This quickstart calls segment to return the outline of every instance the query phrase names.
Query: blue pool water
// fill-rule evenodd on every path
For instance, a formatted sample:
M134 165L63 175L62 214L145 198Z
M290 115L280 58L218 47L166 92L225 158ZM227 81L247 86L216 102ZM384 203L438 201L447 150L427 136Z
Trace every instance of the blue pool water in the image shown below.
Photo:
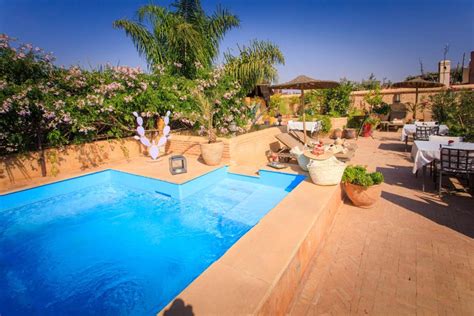
M261 171L260 179L228 173L225 167L186 183L180 185L110 170L11 194L0 196L0 315L151 315L159 311L212 263L220 257L304 178L300 176Z

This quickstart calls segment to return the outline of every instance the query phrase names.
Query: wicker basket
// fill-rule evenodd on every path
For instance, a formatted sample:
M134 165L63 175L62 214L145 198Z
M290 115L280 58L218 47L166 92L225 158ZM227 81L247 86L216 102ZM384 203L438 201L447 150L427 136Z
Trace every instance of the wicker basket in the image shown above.
M314 183L318 185L336 185L340 183L342 176L346 166L345 164L334 157L330 158L322 161L312 160L308 166L308 170L311 178Z
M308 158L305 156L303 151L297 147L295 147L291 149L290 152L294 157L296 157L298 163L301 169L305 171L309 171L308 170L307 166L309 162L310 162Z

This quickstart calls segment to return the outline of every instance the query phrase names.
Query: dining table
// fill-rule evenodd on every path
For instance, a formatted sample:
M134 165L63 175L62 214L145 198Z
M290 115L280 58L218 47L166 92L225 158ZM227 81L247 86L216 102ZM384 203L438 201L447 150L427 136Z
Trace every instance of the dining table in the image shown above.
M454 142L449 146L447 141L415 141L412 147L411 156L414 162L412 170L413 174L416 174L421 168L423 172L423 176L425 176L426 170L426 166L432 162L440 159L441 152L440 149L441 146L445 147L445 146L453 149L474 150L474 143L468 142ZM424 190L424 178L423 180L423 192Z
M418 126L438 126L433 122L427 122L424 124L405 124L402 129L401 140L402 141L406 141L407 137L415 134L416 132L416 127ZM446 135L449 131L449 130L448 126L441 124L442 125L438 125L439 127L439 134L442 135Z
M321 129L322 125L321 121L313 121L315 122L308 121L310 122L305 122L306 126L306 130L310 132L311 136L314 132L318 132ZM291 120L287 122L287 128L288 132L292 130L297 130L304 131L304 126L302 121L293 121Z

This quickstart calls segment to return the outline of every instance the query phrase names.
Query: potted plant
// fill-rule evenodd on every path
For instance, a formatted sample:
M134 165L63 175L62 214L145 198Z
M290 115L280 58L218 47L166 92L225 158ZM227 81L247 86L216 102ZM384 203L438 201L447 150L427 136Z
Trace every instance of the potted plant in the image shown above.
M381 184L384 180L383 174L379 172L373 172L371 173L367 172L366 168L362 166L347 166L342 177L342 184L345 192L354 205L364 208L371 208L381 196Z
M380 122L380 121L378 118L371 116L365 120L362 130L362 135L363 137L367 137L372 136L373 130L377 127Z
M199 119L202 127L206 130L208 137L208 143L200 143L201 150L201 154L202 158L207 165L217 165L221 163L224 146L224 144L222 141L218 141L213 123L214 123L215 98L210 97L202 93L197 93L196 98L200 113Z
M389 105L386 103L383 102L379 105L377 105L373 107L373 112L377 115L379 119L383 121L387 121L388 119L389 114L390 110L390 105Z

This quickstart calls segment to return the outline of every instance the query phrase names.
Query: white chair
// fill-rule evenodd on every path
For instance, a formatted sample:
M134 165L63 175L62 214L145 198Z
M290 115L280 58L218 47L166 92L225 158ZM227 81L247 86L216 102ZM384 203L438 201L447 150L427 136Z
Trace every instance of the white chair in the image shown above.
M463 138L461 137L447 136L431 135L429 137L429 141L444 141L448 142L449 141L458 142L462 142L463 140Z

